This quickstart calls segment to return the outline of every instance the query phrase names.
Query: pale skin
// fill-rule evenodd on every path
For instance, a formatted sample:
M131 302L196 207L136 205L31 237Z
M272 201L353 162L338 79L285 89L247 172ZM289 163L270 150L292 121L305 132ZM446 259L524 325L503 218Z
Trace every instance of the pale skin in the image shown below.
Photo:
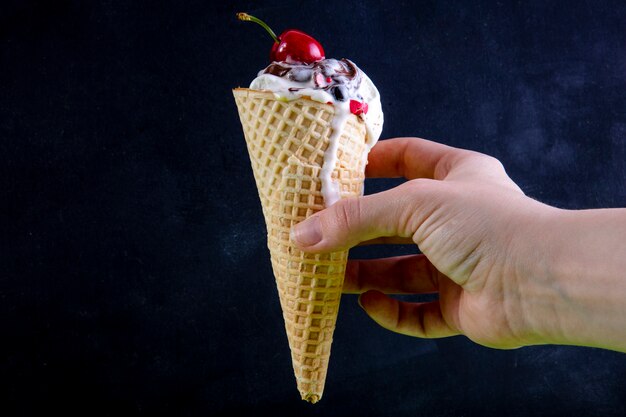
M366 173L368 177L405 177L408 181L399 186L377 194L343 200L307 219L292 229L292 241L307 252L326 252L349 248L361 243L415 243L423 254L382 259L349 261L343 292L360 294L359 303L370 317L383 327L403 334L425 338L438 338L462 334L482 345L497 348L511 348L539 344L565 344L598 347L626 352L626 209L566 210L551 207L530 198L510 179L499 161L486 155L416 138L396 138L379 142L370 153ZM438 300L422 303L399 301L385 294L419 294L438 293Z

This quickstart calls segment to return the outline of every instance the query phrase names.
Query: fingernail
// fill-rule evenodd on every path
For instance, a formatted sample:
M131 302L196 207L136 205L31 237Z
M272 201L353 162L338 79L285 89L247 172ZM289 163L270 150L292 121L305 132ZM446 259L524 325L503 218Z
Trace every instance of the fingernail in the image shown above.
M314 245L322 240L322 235L320 221L318 216L314 216L298 224L291 229L290 236L291 240L302 247L306 247Z

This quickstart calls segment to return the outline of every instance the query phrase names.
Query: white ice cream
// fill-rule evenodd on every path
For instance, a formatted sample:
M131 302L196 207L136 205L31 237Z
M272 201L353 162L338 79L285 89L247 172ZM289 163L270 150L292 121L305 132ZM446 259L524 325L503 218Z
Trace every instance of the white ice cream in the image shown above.
M312 64L298 64L274 63L260 72L250 85L251 89L272 91L278 99L292 100L305 96L323 103L331 103L335 108L335 114L331 123L332 131L320 175L324 200L326 208L340 199L339 184L332 180L332 173L336 167L338 143L348 117L351 113L349 101L353 100L367 104L368 112L356 115L364 121L366 128L366 150L362 158L366 162L369 151L379 139L384 121L379 92L368 76L349 60L328 59Z

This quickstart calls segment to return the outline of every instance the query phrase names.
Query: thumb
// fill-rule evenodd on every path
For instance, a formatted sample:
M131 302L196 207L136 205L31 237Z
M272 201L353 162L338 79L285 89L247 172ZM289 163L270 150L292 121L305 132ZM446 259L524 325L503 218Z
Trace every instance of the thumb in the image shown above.
M419 225L419 209L422 187L418 185L432 180L419 179L408 182L389 190L379 193L366 196L342 199L333 205L313 215L292 228L290 239L301 249L308 252L328 252L348 249L363 241L381 237L395 236L406 237L411 237Z

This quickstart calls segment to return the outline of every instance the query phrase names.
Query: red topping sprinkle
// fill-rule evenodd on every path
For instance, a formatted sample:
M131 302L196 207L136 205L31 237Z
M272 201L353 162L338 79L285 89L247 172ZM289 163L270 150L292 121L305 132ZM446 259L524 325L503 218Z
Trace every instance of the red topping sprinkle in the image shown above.
M326 80L327 83L331 83L332 81L331 77L327 77Z
M358 101L354 100L350 100L350 112L356 115L367 114L368 110L368 106L367 103L362 103Z

